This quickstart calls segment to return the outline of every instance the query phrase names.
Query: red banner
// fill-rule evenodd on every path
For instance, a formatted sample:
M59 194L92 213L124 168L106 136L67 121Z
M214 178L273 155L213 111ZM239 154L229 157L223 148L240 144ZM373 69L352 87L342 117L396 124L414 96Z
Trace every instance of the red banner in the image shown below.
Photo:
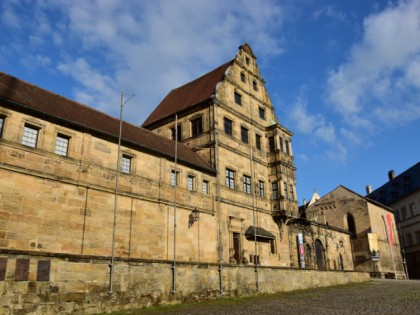
M385 215L386 219L386 224L389 242L391 246L394 245L393 229L392 226L392 218L391 214L387 214Z

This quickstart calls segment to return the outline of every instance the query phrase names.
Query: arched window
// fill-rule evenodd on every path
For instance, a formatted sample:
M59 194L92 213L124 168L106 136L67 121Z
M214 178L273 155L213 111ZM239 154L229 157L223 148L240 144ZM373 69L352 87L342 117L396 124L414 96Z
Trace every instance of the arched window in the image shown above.
M315 248L316 260L317 266L319 270L323 270L325 268L324 265L324 248L321 241L318 238L315 242Z
M348 229L351 234L351 238L353 239L357 239L356 227L354 218L352 214L348 213L347 214L347 223Z

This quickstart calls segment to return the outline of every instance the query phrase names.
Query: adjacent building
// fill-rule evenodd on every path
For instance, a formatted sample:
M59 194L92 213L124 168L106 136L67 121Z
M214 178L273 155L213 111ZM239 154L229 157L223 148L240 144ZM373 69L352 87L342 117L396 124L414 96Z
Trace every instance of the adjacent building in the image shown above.
M355 270L370 272L372 276L380 277L405 278L398 233L392 209L372 199L366 198L343 186L338 187L318 200L314 203L306 208L306 218L314 220L318 220L329 226L333 226L347 230L350 232L352 256Z
M419 162L397 176L393 170L388 172L388 182L373 191L369 185L367 188L367 197L382 203L393 209L395 216L402 246L402 251L404 257L409 278L420 279L420 187L420 162Z

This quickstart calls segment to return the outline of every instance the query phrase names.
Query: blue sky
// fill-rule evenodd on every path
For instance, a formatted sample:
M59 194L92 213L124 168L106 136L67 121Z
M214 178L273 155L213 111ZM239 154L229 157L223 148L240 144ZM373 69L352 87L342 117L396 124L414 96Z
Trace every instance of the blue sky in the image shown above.
M420 0L406 1L373 1L363 0L341 1L315 0L236 0L170 0L141 1L85 0L2 0L0 4L0 70L64 96L118 117L120 92L123 88L127 94L136 94L124 108L124 119L139 125L169 91L211 70L233 58L239 46L247 41L253 49L280 122L294 133L293 148L297 170L297 190L299 201L310 198L315 189L322 196L339 185L343 185L361 194L365 194L365 185L370 184L376 189L387 180L387 172L393 168L397 175L420 160Z

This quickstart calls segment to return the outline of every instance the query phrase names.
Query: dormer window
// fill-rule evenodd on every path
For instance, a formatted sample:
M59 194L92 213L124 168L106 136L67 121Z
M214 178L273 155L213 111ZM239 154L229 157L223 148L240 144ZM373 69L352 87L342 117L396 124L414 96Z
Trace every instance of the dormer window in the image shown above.
M246 64L249 65L250 65L250 58L249 57L245 57Z
M242 71L240 74L240 77L241 81L245 83L246 81L245 75Z

